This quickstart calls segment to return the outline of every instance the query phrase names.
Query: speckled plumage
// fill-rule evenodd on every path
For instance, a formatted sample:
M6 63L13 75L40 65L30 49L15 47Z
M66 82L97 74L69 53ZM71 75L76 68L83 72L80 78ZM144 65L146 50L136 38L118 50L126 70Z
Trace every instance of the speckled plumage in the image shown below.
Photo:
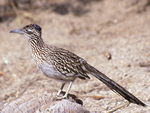
M26 26L21 29L9 31L12 33L17 33L22 34L28 39L29 47L31 54L35 62L35 63L42 73L48 77L63 81L64 82L62 85L62 86L57 95L59 95L64 86L66 82L70 82L69 88L68 89L64 97L62 98L66 98L69 91L73 82L76 78L86 79L87 77L89 80L89 76L86 74L88 73L94 76L104 83L106 85L112 90L118 93L123 97L129 101L129 102L137 104L143 106L147 106L124 88L109 78L104 74L97 70L97 69L90 65L83 59L71 52L67 50L53 46L48 46L50 45L45 44L41 36L41 27L35 24L31 24Z

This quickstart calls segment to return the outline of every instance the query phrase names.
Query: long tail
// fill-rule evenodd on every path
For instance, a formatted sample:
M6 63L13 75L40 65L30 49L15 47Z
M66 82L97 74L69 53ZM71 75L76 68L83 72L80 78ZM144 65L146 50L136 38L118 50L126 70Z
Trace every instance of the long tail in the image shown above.
M99 71L90 65L86 62L84 62L83 65L83 69L87 72L93 75L101 81L106 85L112 90L118 93L123 97L129 101L129 102L137 104L143 106L147 106L137 98L135 96L129 92L124 88L109 78L104 74Z

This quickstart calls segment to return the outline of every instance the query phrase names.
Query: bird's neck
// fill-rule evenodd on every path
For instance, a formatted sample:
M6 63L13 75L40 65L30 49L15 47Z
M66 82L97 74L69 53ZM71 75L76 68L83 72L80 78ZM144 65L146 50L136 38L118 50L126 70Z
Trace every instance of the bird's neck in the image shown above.
M39 49L43 47L44 45L43 39L40 37L33 37L35 38L31 38L27 41L29 42L29 46L33 47L31 48L34 49L39 48Z
M30 52L31 52L33 58L34 57L36 59L42 57L43 57L43 52L42 54L45 44L46 43L44 43L42 38L40 37L41 38L37 37L38 38L35 37L33 38L31 38L28 40Z

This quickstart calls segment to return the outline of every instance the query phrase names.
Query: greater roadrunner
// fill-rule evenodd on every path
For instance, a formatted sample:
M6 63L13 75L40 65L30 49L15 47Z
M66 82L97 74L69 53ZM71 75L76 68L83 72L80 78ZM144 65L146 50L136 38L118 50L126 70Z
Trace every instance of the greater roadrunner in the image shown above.
M45 44L41 36L41 27L35 24L29 24L31 25L26 25L26 26L20 29L10 31L10 33L18 33L23 35L28 39L29 47L31 54L35 62L35 63L41 72L48 77L63 81L63 83L60 89L57 94L58 99L68 98L67 97L67 96L74 80L77 78L84 79L90 79L90 78L87 74L87 73L92 75L94 76L101 81L106 85L112 90L118 93L123 97L129 101L129 102L137 104L143 106L147 106L124 88L109 78L104 74L89 64L83 59L71 52L67 50L53 46L48 46L50 45ZM69 86L64 96L59 96L66 82L70 82Z

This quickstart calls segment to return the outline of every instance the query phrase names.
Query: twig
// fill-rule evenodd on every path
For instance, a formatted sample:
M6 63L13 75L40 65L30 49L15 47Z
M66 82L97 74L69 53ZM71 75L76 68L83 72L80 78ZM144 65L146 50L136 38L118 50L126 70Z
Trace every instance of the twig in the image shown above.
M10 0L10 3L16 15L19 17L19 14L17 9L15 5L13 0Z

